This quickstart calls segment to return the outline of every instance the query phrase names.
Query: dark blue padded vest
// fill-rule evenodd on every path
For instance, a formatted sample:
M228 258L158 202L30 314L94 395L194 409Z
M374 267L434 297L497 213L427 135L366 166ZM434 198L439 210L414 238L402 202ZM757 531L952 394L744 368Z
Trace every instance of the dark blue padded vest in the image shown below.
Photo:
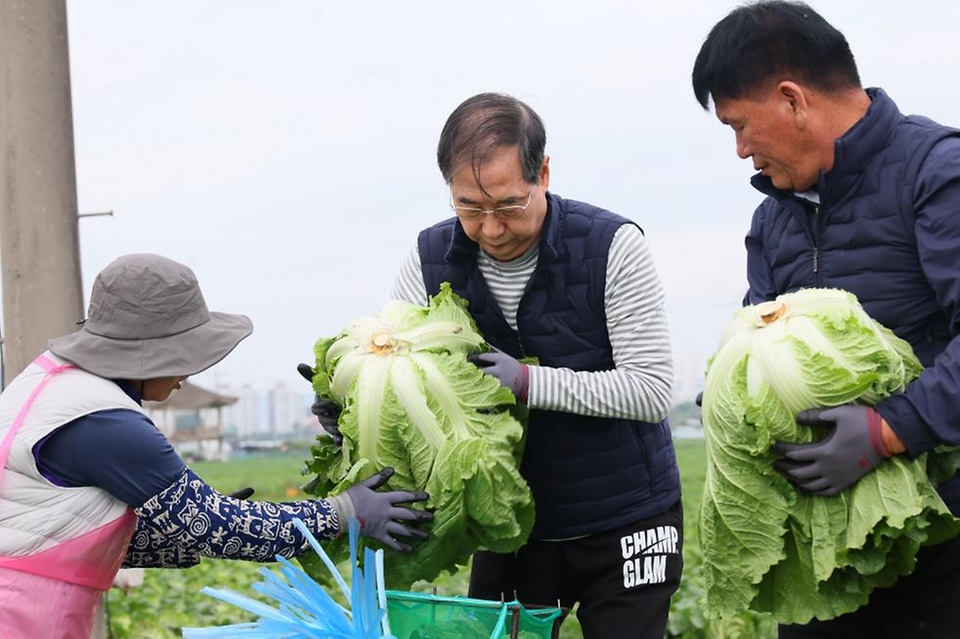
M629 220L593 206L548 194L548 209L541 235L538 263L520 303L517 317L518 333L509 328L496 301L489 294L476 260L479 246L467 237L455 217L422 231L418 242L424 282L429 296L438 293L441 282L449 281L453 290L469 302L469 310L488 343L516 357L536 357L541 365L584 371L611 370L614 366L605 315L604 294L608 251L616 231ZM588 417L555 411L531 410L521 473L529 483L537 506L533 539L561 539L607 531L662 513L680 498L679 473L667 420L655 424L629 420Z
M913 203L921 164L935 144L959 133L920 116L904 116L881 89L868 90L873 102L866 116L839 141L834 169L820 178L819 188L821 203L819 207L774 188L767 177L754 176L753 185L769 196L757 210L750 235L759 237L763 246L763 268L770 273L751 272L751 289L745 302L754 303L806 287L835 287L853 292L869 315L910 343L923 365L929 368L953 337L949 319L921 267L914 229ZM938 487L945 501L956 512L960 512L960 480L956 477ZM952 278L960 267L960 254L954 262L938 267L953 270ZM880 404L892 411L903 398L895 397ZM928 414L949 414L932 405ZM768 290L759 290L766 279Z

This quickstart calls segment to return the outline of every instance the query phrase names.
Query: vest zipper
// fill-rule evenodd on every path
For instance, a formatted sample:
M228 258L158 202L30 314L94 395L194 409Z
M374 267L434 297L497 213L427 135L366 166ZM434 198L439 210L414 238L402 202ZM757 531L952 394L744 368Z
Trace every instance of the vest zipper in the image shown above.
M520 333L519 326L519 322L518 320L517 341L519 346L520 352L520 360L525 359L527 356L523 341Z
M814 213L815 235L813 253L813 271L817 285L818 287L820 284L819 278L820 264L820 253L818 244L820 235L820 220L819 215L821 206L817 203L814 207Z

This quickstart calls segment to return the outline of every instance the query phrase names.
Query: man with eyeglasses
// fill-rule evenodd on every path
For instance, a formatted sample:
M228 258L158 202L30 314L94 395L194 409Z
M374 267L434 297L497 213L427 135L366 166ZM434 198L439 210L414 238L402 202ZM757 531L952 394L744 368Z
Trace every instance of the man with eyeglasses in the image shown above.
M394 286L393 297L424 305L445 280L469 303L469 309L492 350L474 360L530 407L526 447L521 468L536 500L536 523L529 542L515 554L478 553L474 556L469 595L478 598L570 607L579 602L578 617L586 637L663 637L671 594L677 589L681 573L682 519L678 466L666 418L672 395L672 357L660 281L642 230L629 220L589 204L562 198L549 191L549 159L544 153L546 137L542 120L527 104L507 95L484 93L466 99L448 118L438 144L438 165L450 189L454 216L422 231Z

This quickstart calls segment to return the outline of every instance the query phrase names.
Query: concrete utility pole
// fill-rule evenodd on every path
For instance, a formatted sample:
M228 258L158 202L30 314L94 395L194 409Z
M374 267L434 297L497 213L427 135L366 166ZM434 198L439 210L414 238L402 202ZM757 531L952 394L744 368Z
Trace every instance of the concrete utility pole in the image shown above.
M45 351L48 339L77 330L76 321L83 317L83 296L79 249L78 213L66 5L65 0L0 0L0 131L3 147L0 156L0 268L2 272L4 384L13 379L39 354ZM105 606L99 608L90 639L103 639L108 636Z
M3 147L0 157L0 269L2 273L3 315L4 383L9 381L46 348L47 339L76 330L76 321L83 317L83 296L79 252L78 216L66 10L65 0L0 0L0 131Z

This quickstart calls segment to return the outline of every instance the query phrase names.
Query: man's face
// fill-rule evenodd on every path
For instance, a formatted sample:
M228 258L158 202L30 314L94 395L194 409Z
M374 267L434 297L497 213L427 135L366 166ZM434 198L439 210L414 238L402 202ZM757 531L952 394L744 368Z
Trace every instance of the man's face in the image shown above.
M749 96L733 99L718 99L715 104L716 115L721 122L731 127L735 133L738 157L752 160L754 168L769 178L777 189L792 191L802 191L815 187L821 169L818 156L805 130L806 114L793 93L784 89L786 82L776 86L758 90Z
M469 216L458 214L465 233L496 261L508 261L521 256L539 240L547 209L546 196L549 180L549 158L544 159L537 184L530 184L524 179L518 146L499 148L483 161L480 170L480 184L478 184L472 167L469 162L462 163L454 172L450 184L453 206L485 209L485 213L474 219ZM527 208L512 218L492 212L498 208L508 206L522 206Z

